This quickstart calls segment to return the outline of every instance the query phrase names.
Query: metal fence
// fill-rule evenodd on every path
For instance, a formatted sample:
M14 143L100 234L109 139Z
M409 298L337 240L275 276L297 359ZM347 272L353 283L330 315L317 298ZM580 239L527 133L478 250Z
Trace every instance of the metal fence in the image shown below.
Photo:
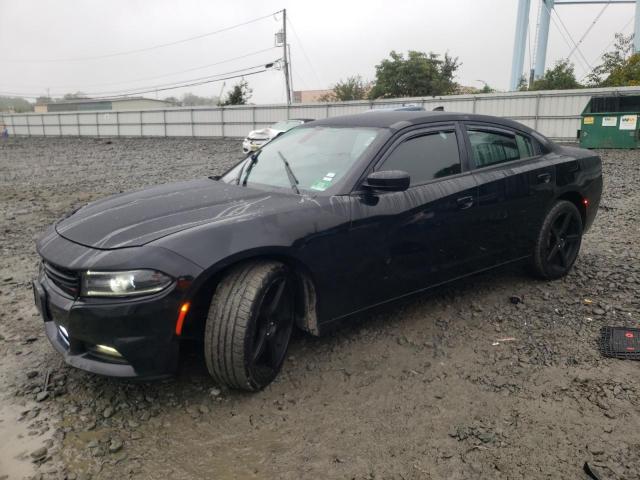
M557 91L521 92L394 99L395 100L281 105L255 105L220 107L186 107L163 109L116 111L93 111L52 113L0 114L0 123L7 125L10 135L43 136L86 136L97 137L134 136L155 137L243 137L251 130L267 126L277 121L292 118L322 118L363 112L373 109L383 109L405 104L418 104L429 110L441 105L447 111L493 115L510 118L529 126L554 139L566 140L575 139L580 125L580 114L592 95L619 95L640 94L640 87L622 87L610 89L586 89Z

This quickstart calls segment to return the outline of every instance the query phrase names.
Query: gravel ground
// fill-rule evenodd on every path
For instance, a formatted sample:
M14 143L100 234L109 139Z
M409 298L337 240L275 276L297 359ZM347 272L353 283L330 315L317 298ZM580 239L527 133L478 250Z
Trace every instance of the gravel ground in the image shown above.
M161 383L130 383L97 377L65 366L46 340L33 303L30 281L37 260L32 239L46 226L74 206L105 195L147 185L219 173L239 158L239 141L182 139L30 139L0 141L0 440L0 480L8 478L221 478L490 479L586 478L581 469L586 460L607 479L640 479L640 363L600 358L597 349L598 330L604 325L638 326L640 318L640 152L603 151L605 190L596 223L585 239L576 267L566 279L546 283L531 279L522 267L512 267L477 276L364 314L334 334L320 339L297 334L279 379L265 390L254 395L222 390L211 382L196 350L185 355L177 378Z

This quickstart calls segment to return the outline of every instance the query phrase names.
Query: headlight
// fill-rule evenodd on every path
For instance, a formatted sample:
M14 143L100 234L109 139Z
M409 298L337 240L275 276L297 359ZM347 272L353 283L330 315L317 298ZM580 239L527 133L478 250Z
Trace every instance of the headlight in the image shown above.
M129 271L86 271L82 276L81 295L92 297L106 297L135 296L149 294L158 292L169 286L172 282L172 278L160 272L152 270L133 270Z

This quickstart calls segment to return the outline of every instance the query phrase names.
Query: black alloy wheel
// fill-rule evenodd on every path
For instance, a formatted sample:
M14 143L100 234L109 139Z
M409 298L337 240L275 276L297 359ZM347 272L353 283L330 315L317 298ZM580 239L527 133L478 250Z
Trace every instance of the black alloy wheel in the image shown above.
M287 350L293 327L294 310L293 297L287 277L283 276L276 279L271 283L265 293L260 306L253 337L251 352L251 369L257 379L269 379L267 383L277 374L284 360Z
M559 201L549 211L542 225L534 250L533 263L534 269L539 276L546 279L552 279L559 278L567 274L572 267L578 255L581 244L583 229L582 218L576 206L568 201Z
M209 372L218 383L234 388L255 391L263 388L274 380L283 365L294 325L295 309L295 298L291 276L286 266L278 262L266 261L256 261L235 267L221 280L213 295L205 329L205 358Z

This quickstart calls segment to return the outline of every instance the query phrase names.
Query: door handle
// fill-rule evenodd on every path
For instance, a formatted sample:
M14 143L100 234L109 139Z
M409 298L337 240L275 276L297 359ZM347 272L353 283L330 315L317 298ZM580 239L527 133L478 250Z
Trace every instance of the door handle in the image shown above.
M549 183L551 180L551 174L549 173L542 173L538 175L537 174L538 183Z
M457 199L457 204L460 210L461 209L467 209L473 206L474 202L474 200L472 196L464 196L466 197L461 197Z

